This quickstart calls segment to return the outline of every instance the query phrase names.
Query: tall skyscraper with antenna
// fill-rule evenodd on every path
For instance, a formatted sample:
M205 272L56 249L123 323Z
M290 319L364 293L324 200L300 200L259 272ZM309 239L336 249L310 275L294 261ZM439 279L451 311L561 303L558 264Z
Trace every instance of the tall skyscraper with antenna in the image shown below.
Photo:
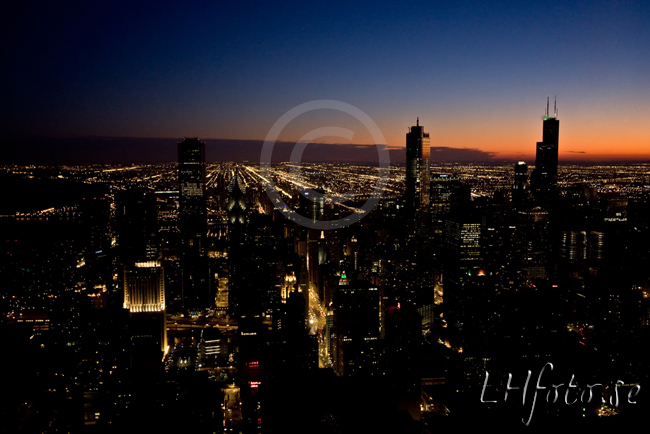
M549 98L547 98L546 112L543 121L543 137L541 142L537 142L535 167L531 177L531 189L535 197L543 203L547 203L552 197L557 188L558 161L559 123L556 100L552 117L549 110Z
M425 133L423 126L419 126L419 117L415 126L410 127L409 131L406 135L406 206L410 215L414 217L428 212L430 197L430 176L429 172L430 144L429 133Z

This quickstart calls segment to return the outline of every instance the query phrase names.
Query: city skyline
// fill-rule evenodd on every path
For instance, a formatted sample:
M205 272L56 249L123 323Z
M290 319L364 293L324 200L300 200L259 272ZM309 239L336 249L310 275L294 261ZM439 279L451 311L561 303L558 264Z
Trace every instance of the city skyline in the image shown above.
M1 294L3 332L25 348L8 369L29 383L8 405L9 423L18 432L43 432L78 429L87 432L113 432L158 420L167 432L193 427L196 432L302 432L340 426L323 432L432 432L454 426L464 429L497 422L511 426L530 425L533 409L525 420L526 401L484 400L487 383L490 398L513 389L509 381L523 369L549 371L547 382L576 372L601 388L578 406L541 399L532 424L543 427L560 423L580 427L639 424L647 413L647 400L636 397L647 380L645 355L638 357L630 342L645 346L650 335L650 278L647 271L649 186L647 164L558 166L559 122L548 103L534 171L524 163L492 165L429 162L429 134L418 118L405 136L405 166L391 166L385 175L369 164L307 163L279 163L267 168L257 162L207 164L205 143L193 137L177 142L177 164L125 165L3 166L0 174L33 210L0 213L4 238L0 270L7 283ZM386 183L376 207L366 208L383 176ZM611 400L612 386L628 390L627 401ZM335 230L319 230L317 222L339 223ZM59 204L42 202L48 188ZM355 408L339 398L343 389L355 403ZM288 403L296 414L279 418ZM42 359L57 361L43 369Z
M413 216L408 167L392 167L386 191L377 207L358 223L323 232L296 220L296 214L334 221L348 214L370 197L378 174L370 165L304 164L299 176L292 163L276 164L267 175L255 164L203 164L203 143L190 138L178 144L178 165L88 166L15 166L3 169L3 177L37 209L0 215L5 239L0 269L8 284L2 288L4 333L26 349L13 359L10 371L31 385L20 390L8 408L10 426L25 432L47 432L39 426L106 432L156 420L206 432L303 432L336 423L344 434L391 424L399 432L431 432L453 426L470 427L492 423L528 426L533 412L512 399L496 400L523 369L546 369L545 385L576 372L590 384L600 381L593 400L576 405L540 399L532 425L541 427L559 424L581 427L639 424L647 413L647 402L640 390L647 381L647 357L628 343L646 345L650 328L650 281L647 270L649 186L646 164L557 166L557 176L529 189L527 165L431 165L430 195L420 194L418 215ZM102 187L103 192L43 210L28 186ZM428 138L417 120L406 140L424 164L421 145ZM611 388L602 378L620 378L629 400L609 402ZM554 152L558 129L547 119L542 144ZM300 193L317 186L330 197L316 206ZM282 207L265 193L269 175L288 205ZM353 392L354 410L338 397L348 387ZM199 264L207 265L206 280L185 278L201 272ZM277 417L287 403L298 416ZM198 222L207 224L209 234L196 236ZM142 417L143 404L157 417ZM347 190L349 206L337 200ZM51 395L49 408L38 399ZM310 392L312 400L295 399Z
M575 2L540 1L326 2L239 3L229 0L181 5L168 1L127 4L98 2L22 2L3 15L0 124L4 139L0 173L4 194L0 209L0 333L5 339L5 372L12 377L0 415L8 433L77 432L95 434L132 431L257 434L390 432L427 434L492 426L578 429L639 427L647 421L650 356L639 349L650 345L650 101L649 4L640 0Z
M155 8L142 4L125 10L104 4L21 7L8 25L3 50L10 66L1 73L6 102L2 114L3 128L11 140L32 137L58 138L56 147L72 138L94 137L87 154L129 152L111 148L96 137L170 138L174 143L184 137L230 141L262 141L276 120L297 104L320 99L340 100L358 107L376 121L390 148L404 149L403 137L417 116L430 132L432 147L474 155L477 161L495 159L532 160L545 97L557 98L563 134L559 160L647 160L650 156L648 117L650 89L647 82L648 61L644 51L650 36L646 24L648 5L630 2L623 6L602 2L568 6L544 2L522 5L507 1L498 5L466 2L460 5L439 4L375 5L371 8L353 5L307 5L259 6L242 15L233 2L224 4L177 9L173 4ZM355 131L350 144L369 144L372 138L357 123L326 109L302 116L290 124L279 140L295 143L306 131L325 126L343 126ZM341 143L341 138L323 138L324 143ZM191 22L192 31L173 30Z

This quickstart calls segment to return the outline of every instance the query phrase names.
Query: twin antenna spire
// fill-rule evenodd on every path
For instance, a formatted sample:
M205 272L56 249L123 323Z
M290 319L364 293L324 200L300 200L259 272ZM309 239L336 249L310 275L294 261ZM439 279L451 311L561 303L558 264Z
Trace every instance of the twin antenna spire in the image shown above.
M547 96L546 118L547 119L549 119L550 118L549 113L549 103L550 97ZM557 110L557 104L556 97L555 95L554 106L554 118L557 118L558 111Z

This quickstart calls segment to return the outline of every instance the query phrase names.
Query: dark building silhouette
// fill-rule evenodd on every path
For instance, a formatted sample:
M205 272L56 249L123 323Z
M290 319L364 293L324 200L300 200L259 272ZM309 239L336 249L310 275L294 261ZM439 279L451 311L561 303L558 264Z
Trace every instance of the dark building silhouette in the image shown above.
M162 368L162 356L167 345L165 315L166 304L165 277L160 257L156 201L154 194L143 189L132 189L116 193L116 229L123 282L123 308L128 311L128 329L130 365L142 371L154 372Z
M516 225L517 229L517 256L520 260L519 266L522 271L526 286L531 286L538 279L546 279L549 277L548 273L551 244L552 240L550 235L549 222L549 212L539 206L531 209L519 210L517 217Z
M473 272L482 266L483 254L481 243L482 226L480 216L473 212L464 211L452 214L446 221L443 233L444 237L442 248L443 252L444 286L444 302L448 324L462 325L464 318L464 310L467 299L465 287Z
M340 282L335 294L334 307L335 349L333 358L335 371L344 375L367 376L378 375L381 369L380 326L380 298L378 288L366 281L348 280L345 272L341 274Z
M547 104L546 111L543 123L543 141L537 143L535 168L532 175L531 186L534 195L542 202L548 202L552 197L557 188L558 160L559 126L559 121L557 117L557 105L555 104L553 116L549 114L549 101L547 98Z
M207 239L207 215L205 181L206 177L205 156L205 144L197 138L187 138L182 142L178 142L178 169L180 196L180 209L181 255L183 305L184 309L203 309L214 306L214 300L211 294L208 267L206 259Z
M398 407L407 411L414 420L420 419L421 384L420 370L421 364L421 351L422 319L412 303L390 302L390 305L383 308L385 318L384 356L383 373L389 377L397 394Z
M160 253L157 238L158 230L156 200L154 194L138 189L126 190L116 193L116 222L117 238L120 256L124 264L130 264L136 261L154 260L158 259Z
M108 199L103 196L98 198L88 198L83 200L79 208L79 223L85 235L84 249L86 254L90 255L98 251L106 251L110 246L111 227L110 220L110 204Z
M423 126L419 126L419 117L415 126L410 127L409 131L406 135L406 203L407 210L411 216L417 216L423 213L428 213L430 189L429 160L430 156L430 144L429 133L425 133Z
M247 249L247 226L248 222L244 183L238 171L227 186L228 197L226 208L228 215L228 255L229 295L228 310L231 316L236 317L249 314L245 308L247 301L260 305L259 297L253 302L250 295L246 297L248 259L250 253Z
M430 203L431 225L432 235L440 242L445 222L451 212L456 211L459 207L463 207L470 202L471 196L471 191L463 184L462 184L458 175L442 174L432 174L430 185Z
M520 161L515 164L514 169L514 181L512 189L512 198L514 208L519 208L524 205L529 188L528 181L528 167L526 163L522 161Z
M270 315L278 309L281 297L281 289L285 276L282 260L282 248L283 230L281 222L273 220L272 216L249 211L247 201L248 193L241 175L238 171L228 185L228 202L226 208L228 215L228 240L229 312L231 316L240 319L244 323L256 324L266 315Z
M205 158L205 144L197 139L191 138L178 143L179 180L180 194L180 224L184 253L191 253L197 256L205 255L206 246L205 242L207 227L205 181L206 177Z
M300 195L299 203L301 214L311 219L314 223L322 218L325 212L325 191L322 186L315 189L305 189Z

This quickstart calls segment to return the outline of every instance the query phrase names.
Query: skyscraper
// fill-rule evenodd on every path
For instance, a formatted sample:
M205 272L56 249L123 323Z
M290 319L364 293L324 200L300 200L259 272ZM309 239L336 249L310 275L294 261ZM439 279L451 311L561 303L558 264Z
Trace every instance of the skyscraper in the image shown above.
M458 175L442 174L432 174L430 186L430 202L431 224L432 233L434 236L441 237L445 220L452 211L453 205L458 203L463 195L463 186ZM467 192L467 202L471 198L470 193L472 192Z
M208 266L206 261L207 225L206 187L205 144L197 138L187 138L178 144L180 207L181 258L182 276L182 292L183 308L188 309L201 309L214 307L215 303L210 290Z
M517 256L520 261L518 267L522 269L526 285L531 286L536 279L547 279L549 275L548 271L549 267L549 258L553 258L552 251L552 245L553 235L548 234L554 229L550 227L549 216L549 212L543 208L538 206L531 209L523 209L518 211L516 226L517 226L517 237L516 244L518 248Z
M183 250L184 255L190 252L197 255L204 255L206 247L205 242L207 227L207 219L205 189L206 170L205 165L205 144L197 138L187 138L178 144L179 179L180 193L180 228L182 236Z
M441 247L442 253L442 265L444 276L444 307L446 312L445 317L449 324L462 324L464 320L464 312L468 302L469 296L467 292L467 286L472 274L482 267L484 260L483 247L481 241L483 232L480 213L475 210L465 208L454 213L447 218L443 232L444 242Z
M134 367L153 368L159 362L167 346L164 273L162 265L159 261L144 261L134 263L124 268L124 308L129 310L130 317L129 326L131 341L131 362Z
M423 127L419 125L419 117L415 126L410 127L409 131L406 135L406 206L410 215L414 217L428 212L430 188L429 161L430 155L430 144L429 133L425 133Z
M160 312L165 310L165 302L164 273L160 261L144 261L142 262L136 262L131 266L125 267L124 296L124 308L129 310L130 313L151 312Z
M228 262L229 284L229 312L233 317L246 316L253 316L254 312L249 312L249 304L260 305L259 296L254 299L247 292L247 287L250 269L248 269L250 253L246 235L248 220L244 181L237 170L227 186L228 197L226 208L228 215ZM260 314L261 307L255 313ZM255 295L259 294L255 290Z
M333 356L334 368L338 374L369 376L378 374L381 367L379 363L381 352L379 339L380 335L380 297L378 288L367 281L348 280L346 273L342 272L338 287L335 292L334 309L335 347Z
M134 262L155 260L159 259L158 230L159 230L156 211L156 199L154 195L144 190L133 188L125 191L118 191L115 196L116 200L116 230L121 257L123 262L130 265Z
M523 204L526 198L528 190L528 167L526 163L522 161L520 161L515 164L514 171L514 181L512 189L512 198L513 204L516 208L520 208Z
M550 115L549 108L549 100L547 97L547 104L543 124L543 138L542 142L537 142L535 168L532 174L531 181L531 188L535 196L542 202L548 202L553 194L557 187L558 159L559 123L557 116L557 106L555 102L553 116Z

